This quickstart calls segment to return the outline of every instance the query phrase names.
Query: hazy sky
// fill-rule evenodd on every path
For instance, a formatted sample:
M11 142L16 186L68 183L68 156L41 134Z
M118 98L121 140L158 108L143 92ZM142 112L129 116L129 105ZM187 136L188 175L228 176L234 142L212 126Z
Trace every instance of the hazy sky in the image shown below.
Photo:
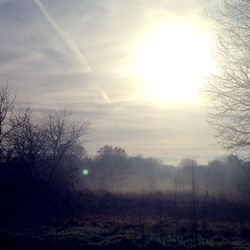
M73 109L79 119L90 119L91 125L86 147L92 155L101 146L108 144L122 147L131 155L139 154L161 158L167 163L175 163L187 157L203 162L221 154L219 147L214 145L213 131L206 122L206 108L199 92L186 98L177 98L176 90L184 94L191 89L200 89L192 83L198 81L202 87L202 80L189 72L197 72L196 76L202 75L205 65L209 66L208 59L202 57L202 49L206 55L206 39L209 44L209 25L202 16L203 9L209 5L209 0L184 0L180 1L164 0L15 0L0 0L0 79L2 84L8 79L10 88L16 93L19 106L29 106L38 111L64 108ZM201 63L196 61L204 61L204 68L197 69ZM164 82L171 82L173 87L166 87ZM177 54L177 61L172 54ZM176 35L175 39L167 37ZM173 63L175 66L169 70Z

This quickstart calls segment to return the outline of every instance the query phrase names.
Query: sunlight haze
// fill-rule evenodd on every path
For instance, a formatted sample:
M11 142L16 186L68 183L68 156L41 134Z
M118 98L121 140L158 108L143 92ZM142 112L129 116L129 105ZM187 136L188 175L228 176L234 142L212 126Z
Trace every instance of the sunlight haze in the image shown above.
M210 2L206 0L174 1L149 1L83 0L70 1L66 0L22 0L0 0L0 30L1 34L0 55L0 75L1 83L8 83L11 90L16 94L19 107L29 107L39 113L66 108L74 111L78 119L88 119L91 125L88 137L84 139L88 153L94 155L97 149L107 144L122 147L131 155L140 154L151 157L157 157L167 163L177 163L183 158L187 157L204 162L223 152L215 145L214 132L207 123L207 112L202 95L202 89L206 76L214 70L214 64L211 54L211 40L210 25L204 15L204 10Z
M197 98L198 93L203 84L205 77L213 71L214 63L211 54L211 49L209 33L205 33L203 26L190 21L191 18L174 17L168 22L159 24L152 32L142 43L142 47L137 56L133 70L142 80L141 88L138 95L157 101L174 102L174 103L192 101ZM202 18L195 21L202 22Z

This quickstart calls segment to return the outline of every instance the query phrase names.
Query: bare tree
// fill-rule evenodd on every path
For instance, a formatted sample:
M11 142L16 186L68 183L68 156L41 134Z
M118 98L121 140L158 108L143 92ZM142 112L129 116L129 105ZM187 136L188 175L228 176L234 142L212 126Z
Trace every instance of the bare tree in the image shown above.
M218 73L212 76L208 82L206 92L208 94L210 106L209 121L217 131L216 135L223 148L229 150L234 150L240 152L249 154L250 138L250 62L250 2L246 0L224 0L222 4L217 6L209 11L208 14L215 23L214 27L217 40L215 51L218 61Z
M24 176L34 178L38 180L44 180L54 185L65 186L66 189L74 182L73 180L76 175L80 176L80 171L77 170L79 163L83 158L86 153L79 139L87 133L88 125L88 121L77 121L72 117L73 113L65 111L56 112L46 116L39 117L34 115L31 110L27 109L12 114L8 121L9 128L8 133L5 133L5 140L4 144L5 150L8 154L8 159L12 166Z
M115 179L116 175L120 173L122 169L121 169L126 161L128 157L128 156L125 150L119 147L115 147L110 145L106 145L102 147L97 151L97 159L103 167L102 168L102 179L104 186L104 188L112 192L114 191Z
M32 176L39 176L39 163L43 163L46 156L46 140L47 136L45 128L42 119L37 119L33 114L31 110L27 109L19 111L17 115L13 116L10 122L12 128L7 137L7 141L9 156L9 160L22 166L22 170Z
M216 137L224 149L233 151L246 159L250 157L249 151L250 147L250 2L246 0L223 0L222 4L218 5L207 13L215 23L215 32L217 40L217 46L215 50L218 62L218 73L212 76L208 82L206 91L208 95L210 104L209 121L216 130ZM245 177L244 182L241 178L241 190L248 190L246 193L249 195L250 193L248 188L250 183L249 166L241 166Z
M72 154L72 152L78 148L79 150L79 140L82 136L86 134L88 129L89 125L88 121L77 121L72 118L73 113L66 111L60 111L62 112L57 112L50 115L46 118L44 123L46 134L46 154L48 158L50 165L50 178L55 180L58 176L58 174L63 173L63 168L64 164L63 164L66 159L66 155Z
M7 83L6 85L1 85L0 88L0 162L5 161L6 146L6 142L5 141L7 136L10 132L12 130L12 126L10 124L10 120L13 114L15 97L10 95L11 94L8 88L8 87Z

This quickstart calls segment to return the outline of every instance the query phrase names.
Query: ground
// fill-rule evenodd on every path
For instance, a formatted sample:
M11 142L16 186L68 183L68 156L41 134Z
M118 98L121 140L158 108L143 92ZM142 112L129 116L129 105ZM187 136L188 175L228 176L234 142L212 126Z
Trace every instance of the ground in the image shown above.
M193 206L192 196L188 194L181 194L176 198L174 194L162 194L158 193L152 194L122 195L105 193L94 194L89 192L78 194L72 201L74 208L69 211L57 208L46 213L41 210L10 213L6 211L1 214L0 239L0 250L8 250L27 250L32 249L43 250L58 249L62 250L68 249L155 249L250 249L250 205L247 201L237 200L228 200L220 197L209 197L206 202L203 196L195 198L195 206Z

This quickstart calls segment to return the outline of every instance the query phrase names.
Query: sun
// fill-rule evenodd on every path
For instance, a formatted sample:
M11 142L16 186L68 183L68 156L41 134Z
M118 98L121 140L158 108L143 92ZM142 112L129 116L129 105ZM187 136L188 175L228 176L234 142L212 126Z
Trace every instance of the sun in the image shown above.
M141 95L146 96L159 101L176 102L184 102L189 101L195 98L201 87L205 76L211 72L214 65L210 50L210 40L205 34L191 25L183 23L174 23L159 26L142 45L136 58L133 70L141 80L142 84L140 91L141 91Z

